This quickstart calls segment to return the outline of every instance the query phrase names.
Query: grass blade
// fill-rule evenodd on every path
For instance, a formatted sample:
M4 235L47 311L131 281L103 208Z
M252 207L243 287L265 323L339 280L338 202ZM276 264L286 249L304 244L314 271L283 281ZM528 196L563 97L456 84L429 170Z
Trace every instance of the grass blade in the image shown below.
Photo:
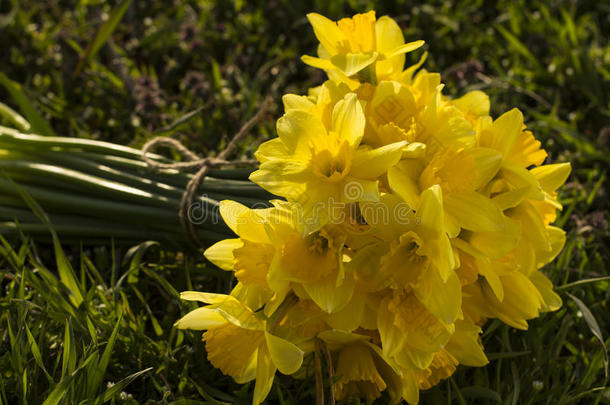
M69 390L71 381L86 367L90 364L95 357L94 355L90 355L75 371L61 380L54 388L50 394L43 403L42 405L58 405L62 399Z
M120 311L117 322L111 335L107 343L103 353L98 363L94 365L93 372L93 376L88 384L89 397L93 397L101 384L110 360L114 347L122 319L122 311ZM118 306L119 310L122 307Z
M203 111L204 107L200 107L183 115L167 126L163 127L153 133L157 134L161 134L173 131L183 124L186 123L197 116Z
M148 368L132 374L120 381L115 384L104 392L101 398L101 402L99 403L104 403L112 399L117 393L121 391L136 378L148 372L154 368L150 367Z
M20 130L26 132L30 131L31 127L30 123L23 117L11 108L5 104L0 102L0 115L9 121L14 125Z
M129 249L125 255L123 261L123 266L129 265L128 270L121 276L117 282L113 287L115 291L119 289L123 281L127 276L129 282L133 282L137 281L137 274L139 270L143 255L148 249L152 247L159 246L159 243L155 241L147 241L139 244Z
M38 112L34 106L29 100L24 93L21 85L8 78L4 73L0 72L0 83L9 93L13 99L19 106L19 107L31 125L31 130L42 135L49 136L56 136L50 125Z
M62 374L61 372L62 379L67 375L72 373L76 365L76 350L73 333L71 321L72 320L68 319L65 324L65 329L63 345L62 364Z
M51 383L53 380L51 376L46 369L43 362L41 353L39 347L30 330L26 323L24 323L24 326L26 333L29 345L35 360L38 365L43 371Z
M505 38L514 49L528 59L536 68L540 69L540 64L538 60L519 39L503 27L499 25L495 27Z
M79 62L75 70L74 75L77 76L85 65L88 64L110 37L123 17L128 8L131 3L131 0L124 0L113 9L108 19L100 28L92 42L88 46L83 57Z
M73 269L62 248L58 237L47 215L36 201L16 184L9 179L17 191L24 201L36 216L48 227L53 239L54 251L56 258L56 264L61 281L66 285L71 293L70 298L73 304L77 307L83 302L83 297L80 286Z
M608 375L608 353L602 333L598 323L594 316L590 310L580 299L569 293L566 293L577 305L583 316L589 328L593 334L599 341L602 346L604 354L605 377L609 376Z
M572 288L573 287L581 286L603 281L610 281L610 276L602 276L604 277L599 277L584 279L562 285L555 288L556 291L560 291Z

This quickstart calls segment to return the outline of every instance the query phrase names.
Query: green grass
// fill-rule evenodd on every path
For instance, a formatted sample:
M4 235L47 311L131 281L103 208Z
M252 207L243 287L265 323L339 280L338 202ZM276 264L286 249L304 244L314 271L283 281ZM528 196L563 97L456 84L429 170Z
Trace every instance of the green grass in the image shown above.
M281 113L280 96L289 92L301 93L324 79L318 72L303 65L297 57L315 50L315 41L304 14L315 10L336 19L374 6L380 15L388 14L399 21L408 39L425 39L430 54L425 67L442 72L447 94L458 95L472 89L484 89L491 97L494 117L515 106L524 111L527 123L549 153L549 162L572 162L574 172L560 195L564 208L557 222L567 231L567 244L558 258L546 268L565 303L562 309L530 322L529 331L517 331L494 320L487 325L483 339L491 363L485 368L460 368L452 378L421 394L423 404L610 404L604 346L610 345L610 280L583 283L579 280L609 277L608 176L610 133L610 7L602 1L436 1L423 4L401 1L377 4L367 1L315 1L310 4L292 1L218 1L132 2L116 26L112 23L125 1L0 1L0 102L25 116L38 132L110 141L138 147L158 133L171 134L202 154L221 149L267 94L277 102L265 123L243 145L241 153L248 157L261 141L274 136L274 121ZM178 299L179 290L229 291L231 275L213 268L197 254L172 252L152 242L129 249L114 248L111 241L85 240L81 245L35 245L26 237L0 242L0 404L83 403L204 404L249 403L253 387L238 385L208 364L200 334L175 330L171 325L192 307ZM313 403L314 379L298 380L279 375L267 402L289 404ZM0 104L0 124L18 126Z

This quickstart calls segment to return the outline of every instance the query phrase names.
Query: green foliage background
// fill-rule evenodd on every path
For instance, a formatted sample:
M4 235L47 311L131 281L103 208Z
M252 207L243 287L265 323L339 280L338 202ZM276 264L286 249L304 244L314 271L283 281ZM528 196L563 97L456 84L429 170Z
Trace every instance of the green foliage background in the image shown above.
M556 222L568 232L568 241L560 257L545 269L561 292L565 306L532 322L529 331L517 331L493 321L488 324L483 338L491 363L484 369L460 368L453 378L422 394L422 403L610 404L605 345L610 334L608 196L607 170L610 159L610 4L600 1L433 1L429 2L315 1L131 1L0 0L0 100L26 116L28 101L40 115L39 129L60 135L104 140L138 147L158 133L171 134L202 154L217 151L234 134L268 94L276 100L274 109L243 146L241 153L248 157L261 142L274 136L274 120L281 115L281 94L302 93L325 80L321 73L300 63L299 55L315 53L316 41L304 15L313 10L334 19L371 9L394 17L404 29L406 40L424 39L429 53L426 69L443 73L446 94L457 96L475 88L485 90L491 98L494 117L515 106L524 112L527 124L549 153L549 162L572 162L573 173L560 195L565 208ZM173 322L192 307L179 301L178 290L228 291L232 280L197 256L172 252L150 242L128 250L111 246L63 247L64 257L59 247L37 246L25 239L0 244L0 404L105 403L189 404L248 403L253 386L239 386L208 364L199 334L172 329ZM279 376L267 402L286 404L314 403L313 381ZM57 272L74 275L72 286L61 282ZM84 302L74 302L69 289L79 289ZM165 133L164 128L186 116L191 118ZM413 64L422 52L409 55ZM593 282L578 281L607 277Z

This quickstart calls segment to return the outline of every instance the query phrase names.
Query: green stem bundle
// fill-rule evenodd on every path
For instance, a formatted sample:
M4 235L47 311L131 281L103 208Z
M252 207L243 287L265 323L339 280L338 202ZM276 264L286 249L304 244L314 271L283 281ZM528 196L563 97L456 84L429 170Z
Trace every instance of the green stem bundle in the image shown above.
M151 239L167 242L178 247L186 243L179 219L180 200L187 184L193 175L175 170L153 170L143 161L139 150L106 142L62 137L50 137L26 134L0 126L0 233L10 237L22 232L40 240L48 240L48 229L26 207L20 197L19 189L31 195L49 216L54 227L63 240L84 242L114 238L118 242L129 243ZM224 199L232 199L248 206L262 206L274 197L246 179L253 168L212 169L200 186L197 203L197 231L200 239L209 243L233 236L232 232L218 216L218 202ZM160 162L168 162L163 156L148 154L151 159Z

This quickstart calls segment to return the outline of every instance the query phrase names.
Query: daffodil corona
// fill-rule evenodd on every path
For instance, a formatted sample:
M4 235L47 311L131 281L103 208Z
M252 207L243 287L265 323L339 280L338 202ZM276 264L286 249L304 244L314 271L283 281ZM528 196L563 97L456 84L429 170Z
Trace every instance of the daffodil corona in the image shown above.
M486 321L494 317L516 328L527 329L527 321L561 306L561 300L541 268L556 257L566 240L562 230L551 225L561 208L556 193L571 171L568 163L542 165L547 155L524 124L521 112L514 108L494 120L489 114L489 97L477 90L454 100L444 95L440 75L420 68L426 55L415 65L404 68L405 54L422 46L423 41L406 42L398 25L387 16L377 19L372 11L334 22L313 12L307 16L320 43L317 57L304 56L302 61L327 73L329 80L304 95L287 94L283 99L285 113L277 122L278 137L262 144L255 154L261 165L250 180L284 200L272 201L272 208L251 209L232 201L221 202L220 214L238 238L216 242L204 255L221 269L234 272L237 283L229 295L187 292L182 297L208 304L189 313L176 323L176 327L207 331L203 335L210 362L239 383L255 380L253 404L262 402L271 388L275 373L313 375L317 355L335 375L332 388L337 400L374 399L387 392L391 401L417 403L420 392L451 376L459 364L476 367L488 364L479 336Z

